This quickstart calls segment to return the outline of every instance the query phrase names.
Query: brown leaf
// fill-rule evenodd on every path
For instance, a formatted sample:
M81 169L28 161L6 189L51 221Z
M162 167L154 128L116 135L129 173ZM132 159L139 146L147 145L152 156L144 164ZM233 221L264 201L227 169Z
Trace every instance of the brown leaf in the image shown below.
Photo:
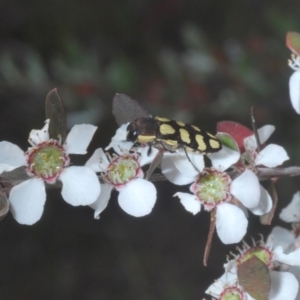
M270 278L269 271L266 265L260 259L254 256L244 262L238 267L238 271L237 273L240 285L242 285L245 290L249 295L255 299L260 300L268 300L268 297L270 290L271 283Z

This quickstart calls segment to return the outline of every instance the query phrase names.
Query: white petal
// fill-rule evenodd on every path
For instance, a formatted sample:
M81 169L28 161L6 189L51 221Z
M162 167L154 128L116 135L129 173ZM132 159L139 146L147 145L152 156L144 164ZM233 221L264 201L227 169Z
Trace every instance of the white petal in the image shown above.
M258 132L260 143L263 144L266 142L275 130L275 126L271 125L264 125L264 126L258 129Z
M292 273L296 278L299 284L300 280L300 267L296 266L291 266L293 267L290 267L288 271L290 272L288 273ZM300 291L298 287L298 293L296 297L296 300L300 300Z
M37 222L42 216L46 199L45 185L42 179L32 178L21 183L13 187L9 195L10 207L13 216L18 223L22 224L31 225Z
M255 162L256 165L262 165L270 168L275 167L282 164L285 161L289 159L289 158L284 148L278 145L272 144L267 145L262 151L259 152Z
M183 174L188 177L193 177L198 175L204 168L205 167L204 162L204 158L202 154L194 152L187 152L187 156L184 150L181 149L174 153L170 156L176 168ZM196 166L198 170L195 169ZM190 158L191 162L189 160Z
M246 218L250 217L249 216L249 213L247 208L240 202L236 203L235 205L241 209L244 213Z
M233 180L232 184L231 185L231 194L235 196L238 200L242 202L245 207L249 208L253 208L258 206L260 198L260 185L257 177L251 170L247 169L240 175L240 176Z
M141 166L143 166L147 164L151 164L152 162L155 158L159 151L158 149L152 147L150 155L148 155L149 146L141 148L138 151L140 154L139 162Z
M109 161L102 148L99 148L95 150L95 151L88 161L86 162L85 166L90 168L91 169L95 172L105 172L109 164Z
M276 128L272 125L264 125L264 126L258 129L258 134L260 143L263 144L267 141L274 131L275 129ZM244 145L246 149L257 149L257 145L255 136L254 134L244 139Z
M291 76L289 82L289 90L291 102L293 107L298 114L300 114L300 72L294 72Z
M120 155L122 155L123 151L127 152L131 149L134 143L126 141L127 129L129 122L125 124L123 124L117 129L116 133L112 138L111 143L104 149L107 150L113 148L116 153Z
M241 241L245 234L247 230L248 222L243 211L234 205L227 203L223 203L217 206L216 219L217 217L216 224L216 228L218 235L220 239L224 244L228 244L237 243Z
M127 213L135 217L139 217L147 215L151 212L154 205L156 201L156 194L157 194L155 186L150 182L140 178L138 178L131 181L122 188L118 197L118 201L121 208Z
M190 212L194 215L201 211L201 203L197 198L196 196L188 193L177 192L173 197L178 196L180 199L181 204L185 207L186 210Z
M96 201L99 195L101 190L99 181L94 171L87 167L83 166L72 166L67 168L63 171L59 177L63 184L62 191L62 196L65 201L70 204L74 206L85 205L89 205Z
M179 171L174 164L173 161L170 156L166 156L162 158L161 166L161 170L164 175L168 180L174 184L179 185L184 185L192 183L196 179L197 175L192 177L188 177L189 174L184 174Z
M211 160L212 162L212 166L217 169L221 171L225 171L227 169L239 160L240 156L240 153L229 148L224 146L222 146L222 149L216 153L208 154L208 156Z
M238 280L236 272L232 271L228 272L226 272L212 284L209 287L205 292L206 293L218 298L223 291L225 289L229 287L229 286L238 285ZM251 298L247 298L247 300L253 299Z
M64 144L64 147L68 154L86 154L87 152L86 150L91 141L94 134L97 129L97 127L93 125L87 124L82 124L80 125L74 125L68 135Z
M49 134L48 129L49 131L49 125L50 121L48 118L45 122L45 126L40 130L32 130L29 135L29 139L28 140L31 145L36 145L38 144L49 140Z
M16 145L6 141L2 141L1 143L0 141L0 174L6 171L6 172L11 171L21 166L24 166L26 162L25 156L23 151Z
M274 248L280 245L285 249L295 240L295 238L291 231L288 230L284 228L277 226L275 226L270 234L267 239L266 245L271 247Z
M273 251L273 252L275 255L275 260L280 261L278 262L284 263L291 266L300 266L300 248L297 249L287 254L284 253L284 250L282 246L280 245L281 246L277 246Z
M107 207L113 187L111 184L108 184L104 183L106 184L101 184L101 192L99 196L95 202L89 206L95 210L94 214L94 218L97 219L101 218L100 217L100 213Z
M281 212L279 216L283 221L288 222L299 222L300 220L300 192L298 192L294 194L292 200L288 206L284 208Z
M281 300L285 299L289 300L293 300L295 299L298 292L299 284L295 276L292 274L288 272L270 271L271 283L271 288L269 296L269 299L276 300Z
M258 207L250 208L249 209L253 214L258 215L262 215L267 213L271 210L272 206L272 199L267 190L260 185L260 199Z

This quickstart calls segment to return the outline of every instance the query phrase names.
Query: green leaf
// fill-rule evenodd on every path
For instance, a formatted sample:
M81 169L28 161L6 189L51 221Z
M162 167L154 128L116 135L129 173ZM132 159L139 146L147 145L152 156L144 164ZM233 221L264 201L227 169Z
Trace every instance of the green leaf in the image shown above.
M217 133L216 137L221 143L223 145L233 150L238 152L240 151L237 143L232 136L226 133Z
M217 123L217 132L222 133L226 133L230 135L236 142L241 152L245 152L244 145L244 139L250 136L254 133L252 131L243 125L237 122L229 121L222 121Z

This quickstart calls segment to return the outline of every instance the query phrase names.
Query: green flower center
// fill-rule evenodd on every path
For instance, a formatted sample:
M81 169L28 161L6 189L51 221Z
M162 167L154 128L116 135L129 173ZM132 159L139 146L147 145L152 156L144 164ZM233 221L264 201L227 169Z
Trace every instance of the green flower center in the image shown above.
M221 294L218 299L219 300L241 300L245 299L245 295L243 291L241 291L238 287L234 286L227 288L221 293Z
M124 156L120 156L113 159L108 167L106 176L110 183L111 182L115 186L124 184L137 177L139 173L141 170L140 166L136 158L132 156L128 155L122 155Z
M272 261L272 253L266 248L261 246L257 246L252 248L251 248L242 254L238 260L238 263L241 264L251 258L251 257L255 256L268 266L270 266Z
M27 153L28 156L27 161L28 168L27 169L28 173L37 177L41 178L49 183L54 183L64 168L69 165L70 160L63 148L59 145L58 141L54 140L49 140L51 141L44 142L34 147L29 149Z
M194 193L207 209L211 209L217 205L221 203L229 201L231 198L230 189L231 179L228 174L216 170L212 168L206 168L200 175L196 183L192 186L192 190Z

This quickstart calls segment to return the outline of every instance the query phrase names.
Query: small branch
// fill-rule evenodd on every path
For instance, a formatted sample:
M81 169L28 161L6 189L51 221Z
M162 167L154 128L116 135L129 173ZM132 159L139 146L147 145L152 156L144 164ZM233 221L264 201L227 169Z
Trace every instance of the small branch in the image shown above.
M300 167L296 166L284 168L271 168L259 167L256 169L256 173L259 179L262 180L271 179L275 177L290 176L300 176ZM26 177L17 173L13 176L6 176L10 173L4 173L0 175L0 185L4 188L9 192L12 187L30 178L26 174ZM152 174L149 181L154 182L163 181L167 181L167 178L162 174ZM47 184L47 188L58 188L62 187L62 182L58 181L54 184ZM241 173L237 171L231 171L227 173L233 178L237 177ZM99 178L100 183L105 183L102 175L98 175L98 180Z
M212 240L215 229L216 223L216 208L215 208L211 211L211 215L210 226L207 241L206 243L204 256L203 261L204 266L207 266L207 261L209 256Z
M258 132L257 130L256 123L254 115L254 107L251 107L251 115L252 129L254 133L257 144L258 153L259 152L261 151L261 145Z
M261 216L260 217L261 223L265 225L271 225L277 206L278 202L278 195L276 189L275 184L278 178L273 178L270 186L269 189L271 193L273 202L272 209L268 213Z
M300 174L300 167L296 166L291 166L293 167L281 168L268 168L258 167L257 170L257 175L259 178L260 179L269 179L274 177L287 176L299 176Z

